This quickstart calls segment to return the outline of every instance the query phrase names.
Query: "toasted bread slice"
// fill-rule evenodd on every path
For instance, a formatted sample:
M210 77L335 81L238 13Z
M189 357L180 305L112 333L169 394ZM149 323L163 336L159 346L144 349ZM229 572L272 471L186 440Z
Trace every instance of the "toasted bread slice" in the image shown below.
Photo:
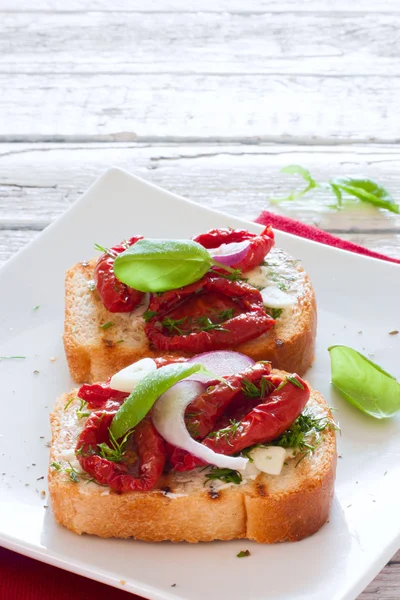
M164 353L150 347L145 331L145 322L143 317L128 313L110 313L103 305L94 287L93 280L93 272L96 260L79 263L66 273L66 295L64 341L65 350L72 378L78 382L91 382L105 379L124 367L141 358L160 356ZM274 264L287 265L282 275L286 286L292 286L295 292L295 303L284 310L272 329L255 339L233 348L257 360L270 360L274 367L302 375L312 363L314 356L314 345L316 329L316 307L315 296L310 280L302 267L287 254L279 249L273 248L266 258ZM104 330L100 327L106 324L112 324Z
M336 465L336 447L335 432L330 428L325 429L313 455L307 455L299 461L299 455L287 460L280 475L274 476L260 473L244 479L240 485L226 484L219 481L207 482L203 469L180 473L172 472L162 477L156 489L150 492L131 492L119 494L105 487L86 480L75 457L74 450L77 437L84 425L85 419L78 419L75 413L80 404L75 398L76 390L59 398L51 416L52 434L49 474L49 487L53 512L57 522L78 534L88 533L102 537L134 538L149 541L181 541L194 542L245 538L263 543L295 541L313 534L327 521L332 499ZM331 416L323 397L317 391L312 391L308 405L318 416ZM69 474L72 465L79 474L73 473L74 483Z

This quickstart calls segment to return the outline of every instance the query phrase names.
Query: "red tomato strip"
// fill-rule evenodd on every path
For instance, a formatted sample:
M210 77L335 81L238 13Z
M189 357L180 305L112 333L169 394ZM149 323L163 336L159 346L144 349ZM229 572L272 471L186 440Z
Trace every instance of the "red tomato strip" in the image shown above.
M141 491L149 491L155 487L163 471L166 459L165 446L163 440L154 427L150 418L147 417L137 425L133 434L140 462L140 469L139 476L135 477L128 473L128 468L123 462L116 463L95 454L100 443L109 443L109 428L116 411L104 411L92 413L78 439L76 450L77 458L83 470L101 485L107 485L116 492Z
M179 351L194 354L213 350L230 348L260 336L272 327L275 322L265 311L261 295L259 291L243 282L233 281L217 276L205 276L199 281L179 289L169 291L153 297L150 303L149 311L154 311L155 315L146 323L146 333L149 340L154 347L162 351ZM198 298L209 293L217 293L235 301L236 305L236 315L220 324L220 328L203 331L195 331L187 334L169 335L162 324L163 320L173 311L175 318L179 317L178 313L182 310L185 317L185 302L190 301L195 293Z
M251 233L245 230L223 229L213 229L203 234L199 235L192 239L207 249L213 249L217 248L223 244L236 243L248 240L251 241L249 252L243 260L231 267L236 269L240 269L244 272L249 270L261 264L264 258L274 245L274 235L272 227L268 226L259 234Z
M267 368L266 373L262 373L263 364L257 364L253 369L254 373L249 373L250 369L237 376L227 379L232 389L224 384L217 385L213 390L200 396L188 407L185 420L189 431L206 446L220 454L231 455L255 444L268 442L274 440L290 427L303 410L309 398L310 388L298 375L292 375L298 381L299 387L288 381L281 389L277 389L262 399L246 399L241 392L244 378L259 386L262 376L279 388L282 379L274 375L270 376ZM186 471L205 464L203 461L181 449L166 445L169 461L173 469L179 471ZM235 408L230 417L244 415L238 422L234 430L217 435L224 427L229 426L229 418L225 416L231 407ZM246 402L249 406L250 411L246 411ZM218 419L223 413L224 419ZM220 402L224 407L220 410Z
M115 399L113 400L123 400L130 394L116 390L115 390L110 387L110 378L105 383L87 384L83 384L79 390L77 396L88 403L89 408L97 408L102 407L107 400Z
M97 291L106 309L111 312L130 312L139 304L143 297L143 293L129 287L118 280L115 276L113 268L115 257L137 242L138 240L143 239L143 236L135 236L123 243L115 246L109 250L109 253L102 254L98 260L94 272L94 279Z
M207 437L202 443L216 452L227 455L232 455L246 448L259 443L267 443L277 438L290 427L303 410L309 398L310 391L308 385L298 375L293 376L302 387L300 388L289 381L280 389L274 391L268 397L249 412L241 421L236 431L232 435Z

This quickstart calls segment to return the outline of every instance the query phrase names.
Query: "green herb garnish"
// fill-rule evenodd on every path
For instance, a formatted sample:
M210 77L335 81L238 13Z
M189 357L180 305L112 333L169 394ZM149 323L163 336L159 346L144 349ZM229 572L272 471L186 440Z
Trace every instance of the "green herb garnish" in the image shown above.
M212 467L209 473L205 474L206 482L218 479L227 483L241 484L242 479L242 475L238 471L226 468Z
M293 384L294 386L299 388L300 389L304 390L304 387L302 383L298 381L295 375L294 374L292 375L287 375L286 377L279 385L276 389L276 391L279 391L289 383Z
M250 556L250 551L248 550L243 550L245 551L240 551L237 555L238 559L239 558Z
M240 430L241 424L237 421L233 419L230 419L230 425L226 427L215 432L212 432L207 435L208 438L214 438L218 440L225 438L228 444L232 445L229 440L235 435L238 430Z
M275 320L279 318L282 315L283 309L281 309L265 307L266 312Z
M157 311L147 310L143 313L143 317L145 321L146 322L147 322L159 313L155 312Z
M55 470L59 472L60 471L62 470L61 464L57 462L52 462L51 465L51 467L55 469Z
M74 483L78 483L79 481L79 477L80 473L73 467L69 461L68 460L69 467L64 469L65 473L67 473L69 476L70 480L74 482Z
M223 331L229 331L225 328L223 328L221 323L213 323L209 317L203 316L201 317L197 317L196 320L196 324L198 325L198 329L201 331L208 331L212 330Z
M114 251L112 249L106 248L96 243L94 246L95 250L103 253L113 258L114 258L119 255Z
M166 329L167 329L169 334L171 335L175 333L176 333L181 336L182 330L177 326L182 324L186 319L186 317L177 320L166 317L161 323L162 326Z
M76 410L76 414L79 420L80 419L86 417L88 417L90 414L91 413L85 410L87 407L87 402L81 399L80 400L80 405L78 409Z
M328 190L334 194L336 201L335 208L343 208L343 193L347 195L380 208L386 209L394 213L400 213L400 207L384 187L369 179L358 179L349 177L332 179L325 183L319 183L313 179L309 171L302 167L297 165L291 165L282 169L281 172L289 174L297 174L301 176L306 183L306 187L299 191L295 191L285 197L276 199L271 199L271 202L276 203L283 201L291 201L296 200L304 195L311 190L318 188Z
M286 380L294 385L294 386L299 388L300 389L304 390L304 387L302 383L293 375L288 375L286 378Z
M300 461L308 454L313 453L321 441L321 432L327 429L339 430L339 428L329 416L325 415L318 417L313 414L312 410L306 408L293 423L292 426L276 439L268 444L275 445L285 448L292 448L296 450L302 455Z
M70 405L70 404L77 398L73 397L65 404L64 409L64 411L67 410Z
M0 360L4 360L19 359L24 359L27 357L23 356L0 356Z
M260 387L259 387L246 378L243 378L242 382L242 386L241 390L246 397L251 399L254 398L263 398L270 394L275 388L274 384L263 375L260 382Z
M161 292L182 287L199 280L212 266L216 266L232 274L234 270L217 262L203 246L191 240L161 240L145 238L140 240L116 257L114 264L114 272L117 278L128 286L143 292Z
M229 320L233 317L234 312L234 308L229 308L231 309L228 309L221 311L218 315L219 320L222 322Z
M110 430L110 445L103 443L97 445L100 450L100 456L109 460L113 462L119 463L124 455L126 451L126 447L128 439L132 432L133 431L128 431L120 442L117 441Z
M32 310L34 311L37 311L40 307L40 305L35 306Z
M243 274L241 270L242 269L235 269L231 272L227 273L219 273L219 276L227 279L233 281L238 281L240 280L247 281L247 279L243 278Z
M114 323L110 321L98 326L100 327L99 328L103 330L106 330L114 326Z
M357 351L346 346L339 345L328 348L331 359L332 383L342 397L365 413L378 419L393 417L400 409L400 385L395 378Z

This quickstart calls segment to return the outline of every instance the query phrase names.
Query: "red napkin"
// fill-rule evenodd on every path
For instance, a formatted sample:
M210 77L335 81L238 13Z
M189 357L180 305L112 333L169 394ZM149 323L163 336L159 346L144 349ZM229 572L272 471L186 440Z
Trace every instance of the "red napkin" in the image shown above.
M255 222L265 225L271 224L273 228L305 238L341 249L394 263L400 264L400 260L393 258L384 255L367 249L354 243L343 240L313 226L308 225L284 216L265 211L259 215Z
M0 549L0 600L7 600L97 600L105 597L109 600L135 600L140 598L125 592L67 572L62 570L19 555L4 549ZM275 228L301 237L349 251L387 261L400 264L400 260L388 257L379 253L374 252L350 242L345 241L321 230L286 217L265 211L255 221L261 224L270 224Z

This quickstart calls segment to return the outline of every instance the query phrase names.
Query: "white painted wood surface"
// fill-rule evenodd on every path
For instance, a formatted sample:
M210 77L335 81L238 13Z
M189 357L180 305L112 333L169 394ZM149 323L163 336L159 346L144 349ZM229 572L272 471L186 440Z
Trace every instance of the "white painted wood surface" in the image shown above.
M379 180L400 202L400 59L400 3L396 0L302 0L156 0L145 3L141 0L35 0L0 0L0 265L33 238L76 199L108 166L118 165L157 184L211 207L251 219L268 206L269 198L289 192L299 180L280 174L281 167L295 163L308 167L319 182L340 175L360 175ZM296 202L276 205L273 209L392 256L400 258L400 216L358 205L339 212L329 209L330 198L323 191ZM400 600L400 551L360 596L358 600Z

